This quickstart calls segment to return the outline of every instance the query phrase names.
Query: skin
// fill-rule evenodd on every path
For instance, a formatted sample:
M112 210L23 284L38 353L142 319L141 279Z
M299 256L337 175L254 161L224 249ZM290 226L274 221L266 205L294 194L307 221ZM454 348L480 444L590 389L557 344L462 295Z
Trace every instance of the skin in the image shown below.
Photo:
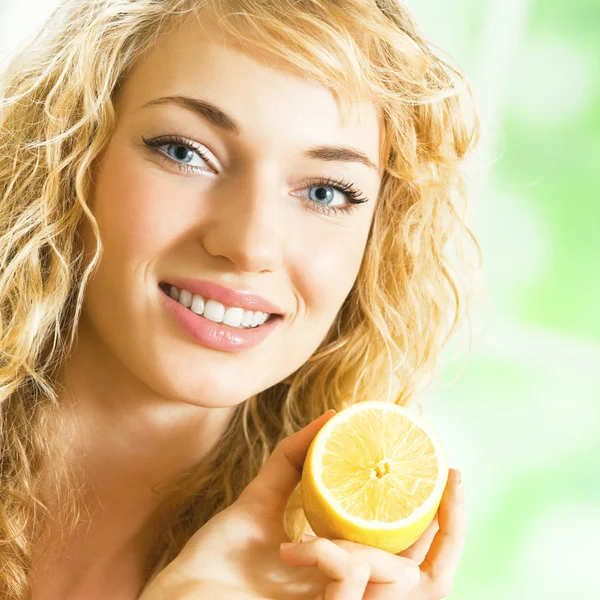
M139 571L150 541L149 517L163 498L150 487L198 463L218 440L237 404L278 382L301 367L322 341L354 282L362 260L382 175L378 161L383 122L374 105L358 104L359 119L343 123L332 93L321 85L297 75L274 56L244 54L231 39L225 45L216 27L207 23L204 33L191 21L155 46L134 68L116 97L117 128L98 166L91 203L105 248L100 267L87 289L76 350L64 371L63 417L72 460L85 476L91 523L71 539L66 557L40 556L34 582L35 600L88 598L135 599L143 581ZM260 294L281 307L286 314L276 331L256 348L235 353L206 348L189 339L162 306L158 284L171 276L198 277ZM308 178L341 178L354 184L370 200L349 213L329 216L310 209ZM170 105L141 107L152 99L177 94L206 99L236 118L242 129L239 137L220 129L183 108ZM209 165L195 154L192 162L206 173L182 173L174 160L163 160L168 145L153 153L141 140L176 134L200 146L212 157ZM360 163L330 162L302 156L306 149L317 144L345 145L362 150L378 168L374 170ZM88 252L94 248L92 232L86 227L83 233ZM343 192L333 191L336 205L347 203Z
M303 462L310 443L319 429L336 411L329 411L298 432L284 439L276 448L259 474L246 488L235 503L215 516L195 533L180 553L151 583L139 600L188 600L204 598L226 598L234 600L440 600L451 593L457 569L465 546L467 527L464 487L460 486L460 471L452 469L436 516L424 534L410 547L396 555L376 548L341 540L304 536L299 543L289 543L283 528L283 514L290 495L300 480Z

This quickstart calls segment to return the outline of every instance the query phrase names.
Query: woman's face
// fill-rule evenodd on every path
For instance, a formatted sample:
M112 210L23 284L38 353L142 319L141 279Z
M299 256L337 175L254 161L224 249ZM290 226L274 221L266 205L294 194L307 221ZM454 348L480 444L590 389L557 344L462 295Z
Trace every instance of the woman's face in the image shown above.
M382 122L374 105L359 104L359 121L342 123L333 95L323 86L300 76L269 57L244 54L229 39L226 44L204 34L192 20L153 48L129 74L115 101L118 125L97 169L91 204L104 245L102 261L87 289L80 335L88 335L139 380L159 394L204 406L232 406L280 381L298 369L320 345L357 277L369 231L381 179L378 159ZM261 306L243 296L220 295L214 287L201 287L207 317L192 313L203 311L199 298L189 308L171 298L160 286L183 279L194 279L261 296L282 314L251 330L218 323L224 309L232 319L242 316L251 321L250 310ZM349 194L331 187L328 178L349 183L365 203L352 205ZM363 162L349 155L315 146L350 147L366 157ZM86 248L94 248L92 233L86 223L84 234ZM184 103L158 99L177 96L193 99ZM189 293L179 297L189 305Z

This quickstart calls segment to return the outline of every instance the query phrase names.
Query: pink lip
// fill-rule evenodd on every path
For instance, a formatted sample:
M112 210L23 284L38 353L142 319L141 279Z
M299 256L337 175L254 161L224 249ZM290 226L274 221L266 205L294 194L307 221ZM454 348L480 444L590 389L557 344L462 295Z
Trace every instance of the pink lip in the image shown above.
M216 323L194 313L169 296L162 288L160 294L165 307L171 314L179 325L195 340L204 346L222 351L233 352L245 350L258 345L272 333L283 319L279 316L273 316L261 326L249 329L240 329L220 323Z
M231 289L211 281L203 280L180 278L176 278L167 280L163 282L173 285L180 290L184 289L194 294L200 295L205 299L212 299L222 303L228 307L237 307L252 311L259 311L272 314L283 315L284 311L279 307L261 296L247 292Z

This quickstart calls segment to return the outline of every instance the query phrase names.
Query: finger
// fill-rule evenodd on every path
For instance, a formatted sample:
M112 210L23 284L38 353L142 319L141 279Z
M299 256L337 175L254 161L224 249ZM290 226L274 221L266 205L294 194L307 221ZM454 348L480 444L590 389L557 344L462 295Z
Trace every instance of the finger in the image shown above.
M350 565L347 577L341 581L333 581L327 584L323 595L315 600L362 600L369 582L369 570L367 565Z
M399 556L410 559L419 565L423 562L431 546L433 540L439 528L438 513L436 513L434 519L419 539L408 548L396 555Z
M332 543L350 553L357 562L366 563L370 569L370 581L374 583L391 583L400 584L405 594L418 585L420 578L420 570L417 564L411 560L380 549L345 540L332 539Z
M462 491L458 489L461 479L460 471L452 468L452 474L447 485L438 511L439 529L433 541L429 551L421 566L422 571L428 578L436 593L444 597L450 593L462 554L466 543L467 524L464 489L461 485Z
M370 578L370 568L364 563L358 562L350 553L325 538L316 538L308 542L290 544L286 543L281 544L280 551L281 558L290 565L302 567L314 566L333 581L327 585L323 600L361 600Z
M316 538L310 542L294 543L285 543L280 545L280 556L289 564L295 566L316 566L328 577L335 580L342 580L347 574L351 558L350 553L334 544L331 541L324 538Z
M336 414L335 409L331 409L299 431L283 439L277 446L255 479L247 486L239 497L237 502L254 502L258 504L264 504L274 509L283 509L290 495L300 480L304 461L310 444L323 425Z

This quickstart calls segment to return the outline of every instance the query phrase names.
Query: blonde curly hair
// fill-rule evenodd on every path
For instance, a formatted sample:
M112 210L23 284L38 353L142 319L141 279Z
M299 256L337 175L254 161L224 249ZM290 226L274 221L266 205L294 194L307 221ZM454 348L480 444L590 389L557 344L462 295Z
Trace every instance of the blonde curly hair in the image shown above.
M307 362L284 380L239 404L224 436L200 465L167 484L169 500L157 512L156 541L148 562L148 580L176 556L191 535L211 517L232 503L261 467L278 441L328 410L366 399L386 399L405 405L432 379L441 349L468 314L469 284L479 265L469 257L479 254L479 247L466 222L465 176L460 165L477 138L478 126L469 88L463 74L422 38L408 12L395 0L87 0L63 0L36 37L10 61L1 77L0 134L0 596L6 600L30 598L34 548L51 523L67 534L83 519L78 501L79 482L69 468L55 424L60 413L58 375L74 346L87 281L99 263L102 247L98 226L88 206L95 163L108 144L115 126L114 97L134 63L165 34L187 18L216 17L221 28L251 49L259 47L282 57L302 74L329 87L347 112L355 100L368 100L380 108L386 122L380 157L385 170L359 276L321 344ZM98 240L91 261L84 254L80 230L86 218Z

